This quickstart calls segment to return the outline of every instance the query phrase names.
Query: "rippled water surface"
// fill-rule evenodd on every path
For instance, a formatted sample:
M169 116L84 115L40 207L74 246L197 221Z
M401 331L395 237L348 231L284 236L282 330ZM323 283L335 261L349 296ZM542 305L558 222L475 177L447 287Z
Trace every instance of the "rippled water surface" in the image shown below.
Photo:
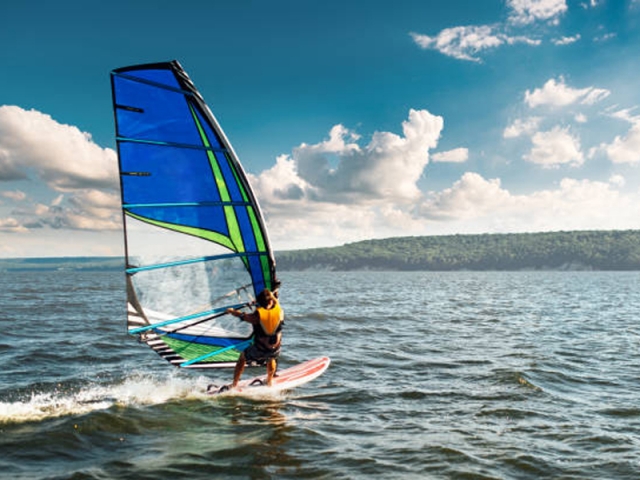
M495 479L640 479L640 273L591 272L443 273L318 272L282 273L282 302L287 315L282 367L323 354L332 356L332 365L322 378L286 394L261 398L208 398L203 391L209 381L231 379L231 371L206 373L178 371L125 333L123 274L115 273L30 272L0 274L0 360L0 479L338 478Z

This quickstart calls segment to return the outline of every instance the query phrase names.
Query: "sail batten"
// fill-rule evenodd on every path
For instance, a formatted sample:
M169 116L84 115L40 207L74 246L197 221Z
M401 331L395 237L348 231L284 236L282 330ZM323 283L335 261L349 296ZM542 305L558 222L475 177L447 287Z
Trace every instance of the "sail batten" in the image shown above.
M147 144L151 145L173 147L184 148L188 148L200 150L206 150L211 151L215 153L220 153L225 154L229 152L225 149L217 146L207 146L195 144L183 144L172 142L155 141L146 139L139 139L127 137L118 137L115 139L119 142L124 143L128 142L132 143Z
M205 206L248 206L253 205L249 202L243 201L228 201L226 202L220 201L218 202L193 202L171 203L152 203L124 204L121 206L125 209L138 208L163 207L182 207Z
M239 254L237 253L231 254L223 254L214 256L195 258L187 259L168 263L154 264L147 265L143 267L130 267L125 270L127 274L131 274L143 271L166 268L170 268L182 265L186 265L196 263L213 261L234 258L240 258L254 256L265 256L265 253L255 252L247 252Z
M144 327L134 328L129 330L129 333L134 334L140 333L179 323L211 315L215 315L225 311L228 308L240 309L246 307L246 304L231 304L223 307L196 313L173 319L155 323Z
M126 67L116 70L121 78L134 82L147 85L149 86L167 90L182 94L187 96L191 96L195 95L195 92L177 87L170 86L165 83L157 82L137 76L124 73ZM120 104L114 104L115 107L120 107ZM147 66L152 68L152 65ZM141 67L145 67L142 64Z
M193 368L233 366L251 333L250 326L225 313L227 308L244 308L251 304L263 288L276 288L275 262L260 208L244 171L229 141L201 95L177 61L119 68L113 71L111 77L120 176L125 243L129 333L137 335L162 357L173 364Z

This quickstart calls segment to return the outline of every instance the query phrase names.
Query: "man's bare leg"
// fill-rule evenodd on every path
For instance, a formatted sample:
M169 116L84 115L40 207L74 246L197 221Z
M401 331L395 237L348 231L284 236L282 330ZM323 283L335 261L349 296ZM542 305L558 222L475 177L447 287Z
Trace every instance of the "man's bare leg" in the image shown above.
M276 360L274 359L269 359L267 362L267 386L272 386L272 380L276 370Z
M233 382L231 386L232 389L236 388L239 381L244 370L246 361L245 358L244 351L240 356L235 366Z

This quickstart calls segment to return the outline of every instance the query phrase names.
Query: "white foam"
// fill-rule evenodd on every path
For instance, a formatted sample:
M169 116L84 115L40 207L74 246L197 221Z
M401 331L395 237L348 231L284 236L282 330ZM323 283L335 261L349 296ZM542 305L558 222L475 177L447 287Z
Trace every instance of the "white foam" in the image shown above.
M34 392L27 398L13 402L0 402L0 423L20 423L58 417L83 415L95 411L107 409L115 405L133 407L138 406L162 404L179 399L203 399L210 398L205 392L207 379L203 377L191 379L168 376L157 378L136 374L132 374L119 383L109 385L89 384L73 391L66 391L62 385L50 392Z

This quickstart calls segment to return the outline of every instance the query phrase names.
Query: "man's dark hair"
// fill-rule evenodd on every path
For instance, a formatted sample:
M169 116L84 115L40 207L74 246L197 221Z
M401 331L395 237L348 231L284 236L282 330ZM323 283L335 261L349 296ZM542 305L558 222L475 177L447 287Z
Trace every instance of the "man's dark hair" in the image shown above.
M271 292L267 289L265 289L257 295L257 301L260 306L264 308L266 308L267 307L272 296Z

